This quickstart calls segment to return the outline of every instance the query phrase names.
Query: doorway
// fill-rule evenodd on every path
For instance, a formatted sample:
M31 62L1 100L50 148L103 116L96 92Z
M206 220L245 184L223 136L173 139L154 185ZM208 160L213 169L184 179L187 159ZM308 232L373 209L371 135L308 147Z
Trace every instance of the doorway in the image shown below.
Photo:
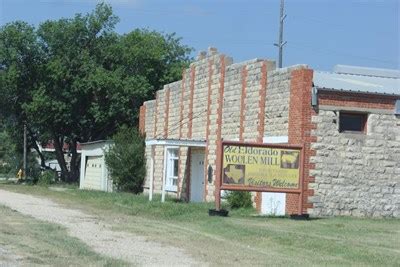
M203 201L204 189L204 160L205 156L203 152L195 152L193 151L191 155L191 162L190 183L190 201L193 202L201 202Z

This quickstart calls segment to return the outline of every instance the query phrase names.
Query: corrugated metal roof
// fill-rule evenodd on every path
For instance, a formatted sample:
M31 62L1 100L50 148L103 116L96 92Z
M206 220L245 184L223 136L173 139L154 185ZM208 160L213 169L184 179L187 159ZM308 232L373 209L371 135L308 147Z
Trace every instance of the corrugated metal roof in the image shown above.
M398 70L392 69L372 68L356 66L342 65L335 65L333 71L335 73L347 74L351 74L367 76L381 77L392 78L400 78L400 71Z
M356 92L378 94L400 95L400 71L394 70L377 69L351 66L343 66L343 65L335 67L335 70L341 73L320 72L318 71L314 72L314 79L313 77L314 86L321 89Z

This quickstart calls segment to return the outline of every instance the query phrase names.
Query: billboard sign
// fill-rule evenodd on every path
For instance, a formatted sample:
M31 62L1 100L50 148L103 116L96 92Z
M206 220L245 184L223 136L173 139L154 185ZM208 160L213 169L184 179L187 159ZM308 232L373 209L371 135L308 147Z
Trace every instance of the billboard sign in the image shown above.
M221 189L235 190L246 190L269 191L288 192L300 190L300 185L302 166L302 147L296 146L269 144L259 144L232 142L222 142L222 152L221 185Z

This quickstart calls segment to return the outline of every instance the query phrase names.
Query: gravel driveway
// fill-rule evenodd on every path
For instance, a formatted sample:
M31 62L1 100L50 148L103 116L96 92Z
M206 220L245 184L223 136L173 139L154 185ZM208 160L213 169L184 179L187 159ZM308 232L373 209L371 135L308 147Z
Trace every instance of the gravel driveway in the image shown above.
M81 240L98 253L110 257L123 260L134 265L149 266L183 266L204 265L191 257L181 249L176 247L166 246L152 241L148 241L143 237L129 233L112 231L111 226L94 217L77 210L65 208L49 200L36 197L29 195L11 192L0 189L0 205L4 205L25 215L29 215L37 219L53 223L59 224L67 228L70 235Z

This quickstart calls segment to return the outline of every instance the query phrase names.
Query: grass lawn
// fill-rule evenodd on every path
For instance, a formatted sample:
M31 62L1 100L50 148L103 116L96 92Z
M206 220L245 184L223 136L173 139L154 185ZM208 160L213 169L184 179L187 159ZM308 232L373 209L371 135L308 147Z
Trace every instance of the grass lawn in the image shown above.
M119 266L125 264L121 261L107 258L97 254L76 238L69 237L65 229L60 226L43 222L21 214L3 206L0 206L0 266L14 266L19 265L30 266L34 265L69 266L84 265Z
M309 221L295 221L285 218L271 218L254 216L254 210L239 210L230 212L230 217L208 217L208 208L212 207L212 203L195 204L179 203L169 200L165 203L161 203L157 200L148 203L146 196L138 196L122 193L106 193L90 191L83 191L71 188L62 191L50 190L44 187L1 184L0 188L12 191L47 197L70 208L78 208L88 213L95 215L109 223L117 230L129 231L145 236L151 240L184 248L194 257L214 265L296 265L307 266L311 265L348 266L399 266L400 260L400 219L362 219L341 217L325 219L317 219Z

